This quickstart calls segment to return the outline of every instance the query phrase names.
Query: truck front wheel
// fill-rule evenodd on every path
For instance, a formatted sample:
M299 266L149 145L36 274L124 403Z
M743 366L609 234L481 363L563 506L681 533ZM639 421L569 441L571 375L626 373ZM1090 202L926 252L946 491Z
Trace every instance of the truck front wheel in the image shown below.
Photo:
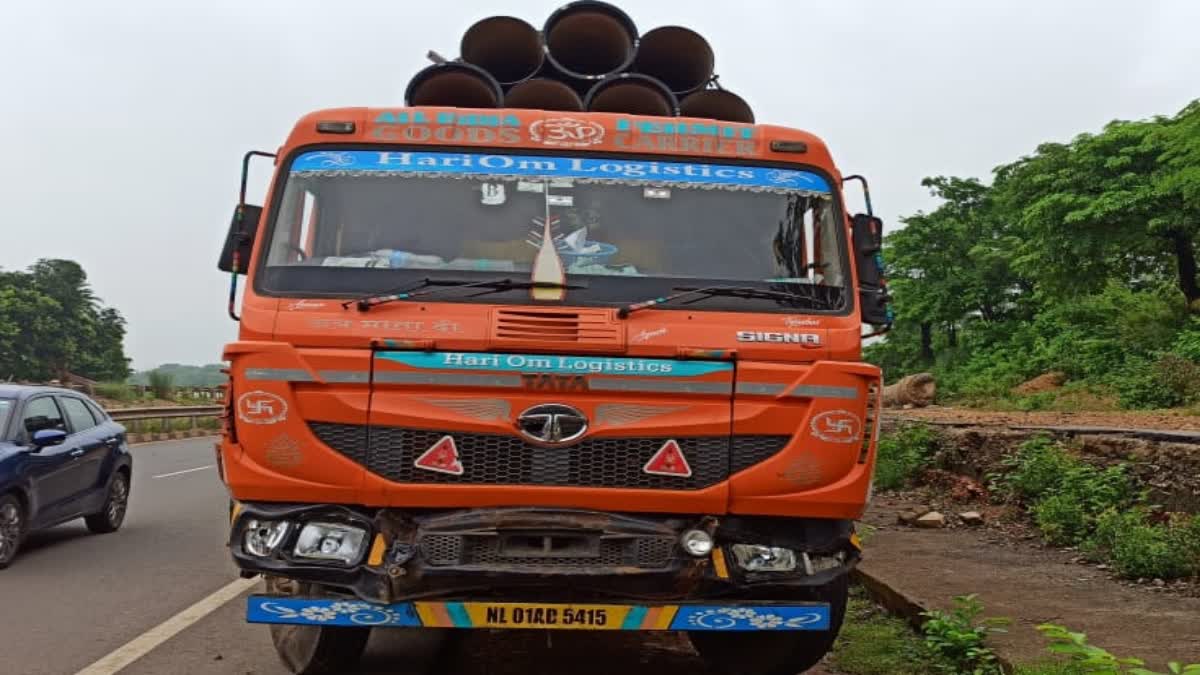
M274 624L270 626L270 634L277 654L290 671L296 675L340 675L352 671L364 652L371 633L371 627L348 627ZM271 577L267 579L267 590L278 594L307 595L318 589L310 585Z
M795 600L827 602L831 607L830 630L817 632L793 631L763 632L734 632L700 631L689 632L688 636L693 646L706 663L716 672L728 675L797 675L817 665L834 644L844 618L848 596L848 578L845 574L831 583Z
M351 671L358 662L367 644L371 632L371 628L286 625L272 625L270 630L275 649L286 666L297 675L337 675Z

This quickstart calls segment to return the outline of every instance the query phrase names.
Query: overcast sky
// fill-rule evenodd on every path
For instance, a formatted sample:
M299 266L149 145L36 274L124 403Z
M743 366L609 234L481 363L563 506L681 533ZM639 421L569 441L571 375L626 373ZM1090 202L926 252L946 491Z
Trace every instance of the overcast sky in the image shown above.
M547 1L228 2L38 2L0 4L0 124L7 146L0 168L0 268L21 269L41 257L71 258L83 263L101 300L119 309L130 322L126 349L139 369L166 362L213 363L236 329L225 313L227 278L214 267L236 196L240 157L246 149L275 150L300 114L324 107L400 104L408 77L423 66L427 48L454 55L462 31L474 20L495 13L515 14L539 26L559 2ZM1200 94L1200 1L951 1L897 2L694 0L690 3L626 0L620 3L644 31L662 24L683 24L702 32L714 44L721 81L750 100L760 121L804 128L825 138L843 172L868 175L876 207L888 222L934 205L918 181L935 174L986 176L992 167L1028 153L1041 141L1066 139L1112 120L1174 113Z

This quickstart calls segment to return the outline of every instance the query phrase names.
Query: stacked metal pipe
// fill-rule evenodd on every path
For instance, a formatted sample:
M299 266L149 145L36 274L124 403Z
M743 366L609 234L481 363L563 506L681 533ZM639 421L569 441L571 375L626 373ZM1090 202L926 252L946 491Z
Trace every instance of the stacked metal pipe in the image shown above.
M663 26L640 35L633 20L617 6L597 0L577 0L552 12L540 31L522 19L509 16L492 16L476 22L462 36L459 59L435 63L413 76L405 94L406 105L487 108L501 107L546 110L611 112L657 116L680 116L753 123L753 110L740 96L719 87L714 71L715 55L707 40L695 31L679 26Z

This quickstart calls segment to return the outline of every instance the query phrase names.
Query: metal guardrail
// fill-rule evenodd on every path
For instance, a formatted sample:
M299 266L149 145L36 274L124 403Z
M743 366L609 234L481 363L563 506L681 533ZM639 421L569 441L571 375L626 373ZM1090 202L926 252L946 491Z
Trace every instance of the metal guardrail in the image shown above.
M120 408L107 410L110 416L114 421L122 423L133 433L142 433L147 422L159 421L157 433L163 433L177 430L183 431L174 425L175 420L185 419L190 421L187 428L191 430L198 428L198 419L219 417L224 414L225 407L220 405L198 405L196 406L171 406Z

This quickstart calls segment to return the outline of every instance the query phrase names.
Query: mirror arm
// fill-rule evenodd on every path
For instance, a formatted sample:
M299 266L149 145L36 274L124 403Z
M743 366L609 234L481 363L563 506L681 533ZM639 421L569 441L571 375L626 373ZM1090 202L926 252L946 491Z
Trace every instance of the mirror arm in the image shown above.
M254 156L276 159L276 154L253 150L248 152L243 156L237 216L238 220L238 231L239 245L249 239L244 227L244 211L248 181L249 163ZM232 266L229 297L227 311L230 318L236 322L240 322L240 315L235 312L238 278L241 262L239 252L241 246L235 246L232 252Z

